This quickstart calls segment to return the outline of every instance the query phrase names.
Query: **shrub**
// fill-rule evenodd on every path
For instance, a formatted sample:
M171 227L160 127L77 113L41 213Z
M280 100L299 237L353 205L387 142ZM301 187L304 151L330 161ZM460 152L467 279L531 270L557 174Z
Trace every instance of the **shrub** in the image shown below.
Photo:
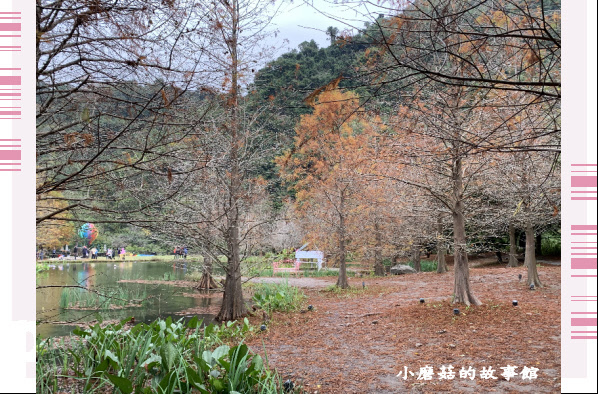
M286 312L299 310L303 301L306 297L303 291L296 287L290 286L286 280L284 283L260 283L255 287L255 291L253 296L253 300L257 305L268 313L275 311L281 311Z
M432 272L437 270L437 263L436 261L432 261L422 260L420 263L421 271L424 272ZM414 268L414 265L412 261L407 264L413 268Z
M541 251L542 255L547 256L557 256L561 254L561 239L560 234L554 234L550 233L548 234L543 234L542 237Z

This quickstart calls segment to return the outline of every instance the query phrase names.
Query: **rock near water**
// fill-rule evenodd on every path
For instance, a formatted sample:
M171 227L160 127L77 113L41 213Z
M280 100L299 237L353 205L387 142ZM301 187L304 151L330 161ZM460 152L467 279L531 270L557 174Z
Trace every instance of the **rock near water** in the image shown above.
M411 267L407 265L398 264L390 268L390 270L391 274L398 275L405 274L416 273L416 270Z

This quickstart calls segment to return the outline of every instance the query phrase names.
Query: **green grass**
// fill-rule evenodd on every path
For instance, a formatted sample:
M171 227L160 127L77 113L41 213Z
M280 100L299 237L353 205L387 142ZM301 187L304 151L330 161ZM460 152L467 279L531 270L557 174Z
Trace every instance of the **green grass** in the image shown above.
M200 271L192 271L194 272L187 273L185 276L185 280L194 281L200 281L203 275L204 274Z
M243 342L244 336L255 331L246 318L243 323L231 322L220 326L212 324L205 327L196 317L185 323L181 320L173 322L171 318L155 321L148 325L140 323L129 329L124 325L129 319L102 328L99 324L85 330L75 329L66 346L64 342L57 344L51 340L36 340L36 392L41 393L69 392L78 385L77 392L91 393L95 392L136 393L221 393L225 392L256 393L282 393L282 383L280 377L268 368L267 361L260 356L251 352ZM224 336L234 343L224 344Z
M37 263L36 266L36 285L38 284L38 280L49 277L48 276L48 272L50 269L49 264L45 263Z
M284 283L256 283L254 287L253 301L262 309L269 313L276 311L286 312L299 310L306 297L303 291L295 286L290 286L286 280Z
M280 277L284 278L297 277L303 276L304 277L336 277L339 275L339 271L335 269L324 268L320 270L312 269L300 269L297 274L286 272L279 272L274 274L272 268L267 268L251 272L249 276L256 277ZM355 277L356 273L353 271L347 271L348 277Z
M77 288L63 288L59 302L59 306L64 309L82 308L104 310L116 307L126 308L127 307L138 307L143 305L147 298L147 294L146 290L124 288L119 286L118 288L104 290L102 295Z
M422 273L423 272L433 272L437 270L437 263L436 261L432 261L422 260L420 263ZM413 268L414 268L414 265L412 261L407 264Z
M344 298L362 295L366 293L367 289L360 286L351 286L345 289L340 288L335 284L327 287L322 291L332 294L338 297Z
M48 266L50 265L49 263L37 262L36 265L36 272L39 273L47 271L51 268Z
M325 268L318 271L319 270L308 270L302 271L304 276L307 277L338 277L339 273L339 271ZM350 277L355 277L356 273L353 271L347 271L347 276Z

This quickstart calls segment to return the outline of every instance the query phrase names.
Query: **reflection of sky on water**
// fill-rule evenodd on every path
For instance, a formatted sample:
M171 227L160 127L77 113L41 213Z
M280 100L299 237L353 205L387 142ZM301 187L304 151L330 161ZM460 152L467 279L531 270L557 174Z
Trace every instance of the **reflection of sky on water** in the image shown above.
M191 308L213 308L221 303L221 294L208 298L184 297L182 293L191 293L195 290L165 285L153 285L134 283L118 283L118 280L163 279L166 273L170 280L178 280L183 279L188 270L187 264L179 266L163 263L121 262L117 264L111 263L87 263L59 265L51 267L46 276L39 278L39 286L54 285L79 285L89 289L100 291L116 291L119 287L128 289L134 292L143 292L152 297L145 307L119 310L114 309L101 311L101 320L121 320L131 316L135 317L136 321L149 323L159 317L164 318L171 316L176 320L183 316L173 314ZM97 312L91 311L63 310L59 308L60 297L62 292L62 288L48 288L36 291L38 320L42 317L51 317L53 321L68 321L76 319L83 321L98 319ZM66 335L72 331L73 326L42 324L37 327L38 334L45 336ZM208 320L212 319L214 315L197 315Z

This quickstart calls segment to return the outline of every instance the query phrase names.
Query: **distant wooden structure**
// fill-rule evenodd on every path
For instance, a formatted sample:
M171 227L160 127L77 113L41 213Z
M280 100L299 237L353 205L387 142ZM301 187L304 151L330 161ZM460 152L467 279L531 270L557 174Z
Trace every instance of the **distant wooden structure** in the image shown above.
M316 251L308 251L303 249L310 243L306 243L300 248L295 251L295 260L299 262L299 264L316 264L318 270L321 270L324 259L324 253L320 251L314 250ZM304 261L306 260L316 260L314 261Z
M288 259L281 261L277 261L273 262L273 273L278 273L283 272L297 274L300 272L300 265L305 264L316 265L318 270L321 270L324 259L324 254L320 251L308 251L302 250L309 244L307 243L300 248L296 250L294 259ZM285 265L291 265L291 267L285 267Z

